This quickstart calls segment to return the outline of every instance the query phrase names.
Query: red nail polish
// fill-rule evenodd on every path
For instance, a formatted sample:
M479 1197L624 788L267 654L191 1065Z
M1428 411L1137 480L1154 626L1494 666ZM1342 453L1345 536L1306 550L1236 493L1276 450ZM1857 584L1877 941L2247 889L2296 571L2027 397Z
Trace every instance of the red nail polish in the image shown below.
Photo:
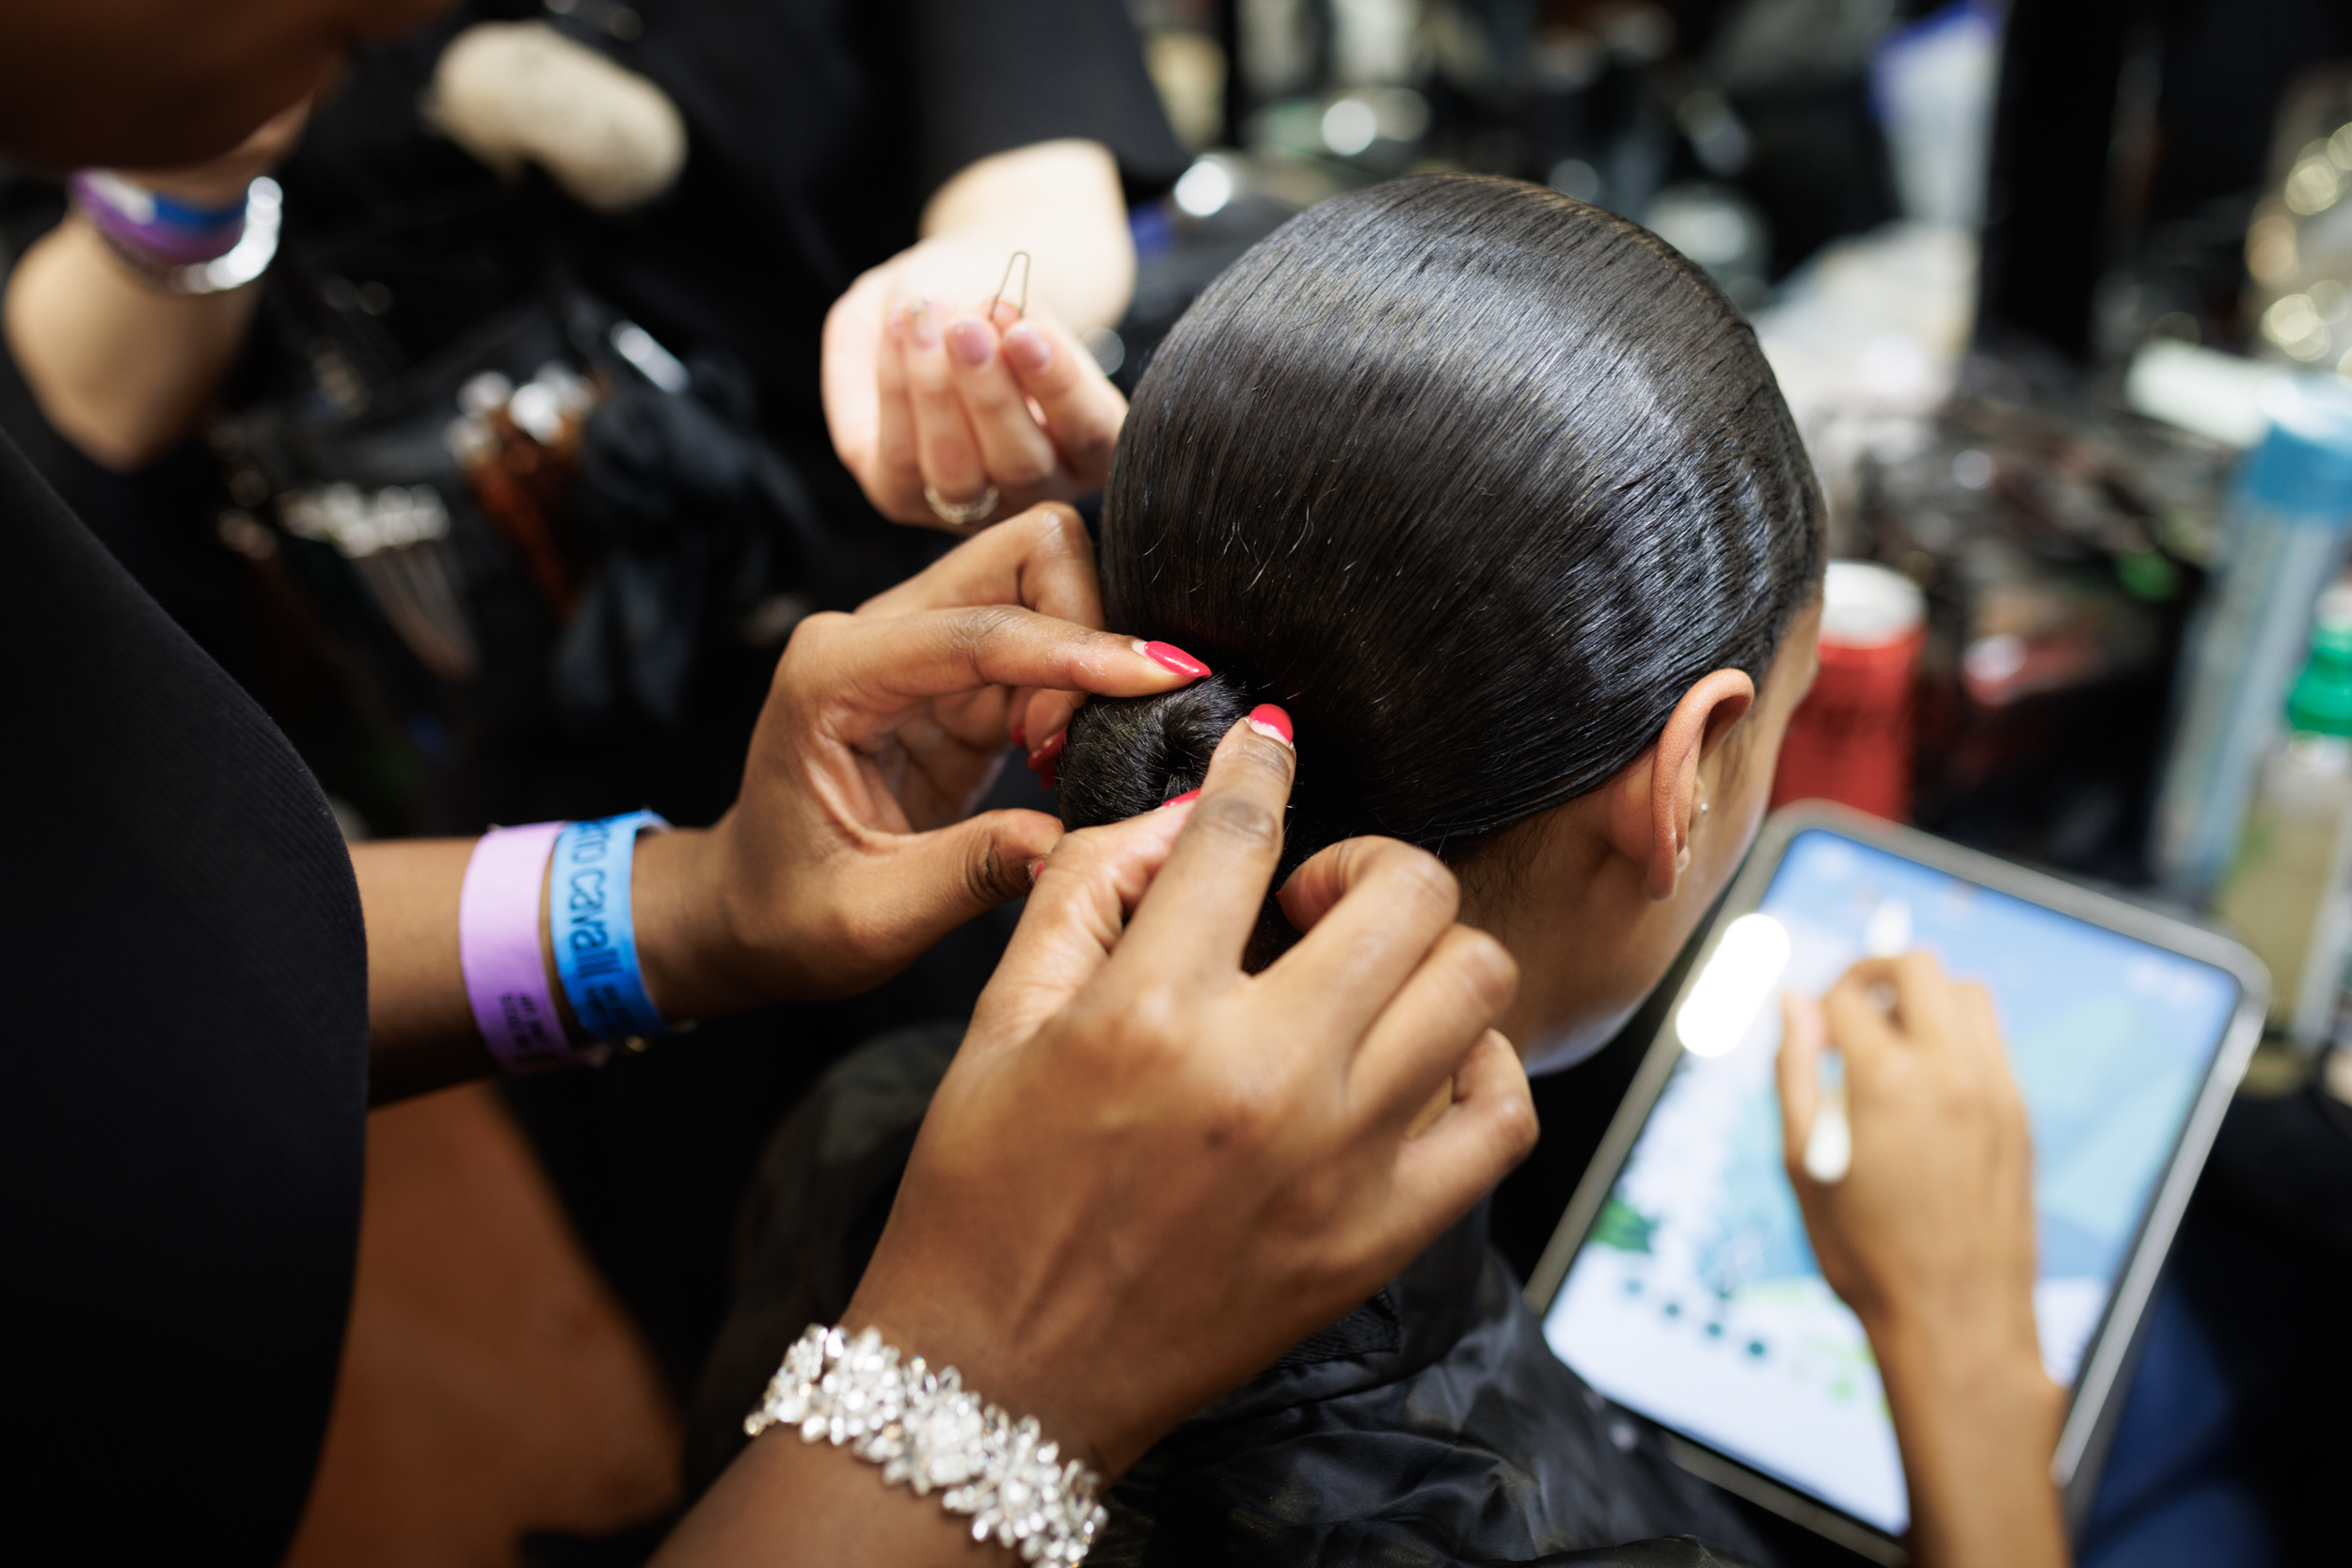
M1200 789L1195 788L1163 801L1157 809L1164 810L1175 807L1197 800L1200 794Z
M1028 759L1028 768L1034 772L1044 773L1054 763L1066 744L1066 732L1057 732L1033 750Z
M1191 679L1197 679L1212 674L1210 668L1180 648L1167 642L1155 641L1140 644L1139 651L1147 657L1174 673Z
M1009 740L1013 747L1024 750L1027 749L1025 722L1016 719L1009 726Z
M1293 722L1285 710L1276 705L1266 704L1254 708L1246 721L1254 730L1295 749Z
M1032 858L1027 863L1028 879L1034 884L1041 874L1045 862L1041 858Z

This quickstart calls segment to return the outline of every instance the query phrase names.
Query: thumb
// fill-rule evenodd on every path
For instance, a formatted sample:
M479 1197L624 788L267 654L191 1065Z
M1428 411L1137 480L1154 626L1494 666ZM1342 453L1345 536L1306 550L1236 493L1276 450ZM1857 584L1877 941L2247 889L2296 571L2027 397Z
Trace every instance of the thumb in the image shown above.
M1127 821L1063 835L1039 876L1014 935L975 1008L967 1041L1008 1042L1028 1037L1048 1018L1065 1006L1094 979L1119 943L1128 919L1165 863L1191 810L1182 806L1147 813Z
M958 927L991 909L1026 895L1031 883L1029 865L1044 857L1062 834L1061 823L1048 815L1027 810L1009 809L989 812L949 826L903 837L873 872L864 900L872 918L888 923L897 944L911 952L922 951Z
M1432 1118L1425 1112L1398 1149L1392 1221L1416 1251L1486 1193L1526 1156L1536 1140L1537 1123L1529 1083L1516 1051L1500 1032L1487 1028L1454 1069L1451 1102Z
M1803 1170L1804 1156L1819 1109L1820 1095L1819 1066L1825 1032L1820 1006L1816 1000L1788 991L1783 998L1784 1030L1776 1062L1783 1124L1784 1159L1793 1180Z

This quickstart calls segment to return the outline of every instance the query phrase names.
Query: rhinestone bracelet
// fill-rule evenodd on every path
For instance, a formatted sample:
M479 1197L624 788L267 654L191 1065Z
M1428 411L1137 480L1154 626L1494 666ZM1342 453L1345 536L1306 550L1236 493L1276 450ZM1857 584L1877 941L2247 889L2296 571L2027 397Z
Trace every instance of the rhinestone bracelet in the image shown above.
M884 1484L907 1483L918 1497L941 1488L944 1507L972 1518L972 1538L1015 1548L1027 1562L1074 1566L1084 1560L1107 1514L1097 1501L1102 1478L1074 1458L1060 1464L1057 1444L1042 1440L1035 1418L1013 1418L963 1387L955 1368L933 1371L920 1356L905 1360L870 1327L851 1338L841 1327L811 1325L789 1351L744 1428L754 1437L774 1426L797 1429L804 1442L829 1441L882 1466Z

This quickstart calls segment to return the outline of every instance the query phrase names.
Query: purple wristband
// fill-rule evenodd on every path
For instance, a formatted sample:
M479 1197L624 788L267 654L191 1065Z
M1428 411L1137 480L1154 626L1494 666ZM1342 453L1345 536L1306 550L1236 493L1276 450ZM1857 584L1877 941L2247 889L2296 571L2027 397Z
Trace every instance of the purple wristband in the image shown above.
M126 249L157 269L196 264L220 258L235 247L245 231L248 198L245 196L218 208L201 208L155 193L108 171L92 169L74 172L68 182L75 204L98 230L119 248Z
M565 1039L553 999L541 942L541 908L546 871L562 823L549 822L493 831L478 840L466 872L460 895L459 931L461 964L470 1006L485 1042L508 1072L525 1073L585 1063Z

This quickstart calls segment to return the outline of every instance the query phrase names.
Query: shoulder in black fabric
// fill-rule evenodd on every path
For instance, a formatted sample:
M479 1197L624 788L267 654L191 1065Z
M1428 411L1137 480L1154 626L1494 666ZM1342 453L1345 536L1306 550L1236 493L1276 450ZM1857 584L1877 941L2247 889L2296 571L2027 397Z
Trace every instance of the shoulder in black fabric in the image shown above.
M0 1406L32 1441L9 1465L9 1544L23 1560L276 1562L283 1554L308 1491L335 1380L357 1240L366 1093L366 942L350 863L324 796L253 702L174 625L0 436L0 732L5 734L6 898L0 898L0 973L11 1010L0 1114L0 1316L13 1349L0 1373Z
M1308 1338L1256 1378L1175 1430L1112 1489L1110 1528L1089 1560L1113 1568L1194 1568L1202 1563L1270 1568L1353 1568L1363 1562L1441 1565L1590 1563L1598 1568L1732 1568L1771 1559L1725 1497L1671 1463L1654 1429L1606 1403L1551 1354L1509 1271L1486 1241L1486 1206L1482 1202L1362 1307ZM878 1236L931 1093L951 1059L961 1029L950 1022L882 1037L845 1057L776 1132L747 1198L742 1283L689 1421L690 1486L706 1487L743 1444L740 1422L790 1343L809 1323L836 1321Z

